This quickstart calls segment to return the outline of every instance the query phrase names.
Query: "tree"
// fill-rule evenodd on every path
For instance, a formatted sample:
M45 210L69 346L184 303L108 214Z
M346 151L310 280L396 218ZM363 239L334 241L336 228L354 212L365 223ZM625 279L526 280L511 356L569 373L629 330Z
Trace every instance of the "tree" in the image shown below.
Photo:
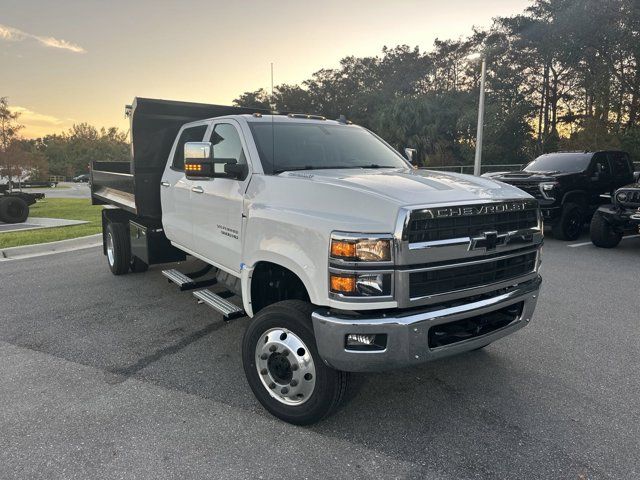
M26 177L36 179L46 176L47 170L46 162L41 154L32 148L29 142L22 140L19 136L19 131L24 127L18 122L19 116L19 112L11 112L7 97L0 97L0 178L4 176L10 185L12 181L24 179Z

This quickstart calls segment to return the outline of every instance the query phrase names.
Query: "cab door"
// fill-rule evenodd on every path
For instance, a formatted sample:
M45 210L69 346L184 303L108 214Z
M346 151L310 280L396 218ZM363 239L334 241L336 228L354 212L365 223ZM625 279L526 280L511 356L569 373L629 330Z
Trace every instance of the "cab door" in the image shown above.
M194 230L195 252L231 273L239 273L241 260L243 200L250 176L251 167L246 155L247 147L238 123L233 120L228 119L215 122L212 126L207 140L211 142L213 158L221 163L215 163L215 173L222 176L209 179L195 179L191 191L191 199ZM225 174L225 162L244 167L244 172L236 177Z
M202 141L207 128L206 124L183 128L174 144L170 159L167 163L161 181L160 191L163 227L167 238L173 242L190 249L194 247L192 221L191 192L193 181L186 178L184 170L184 143L192 141Z

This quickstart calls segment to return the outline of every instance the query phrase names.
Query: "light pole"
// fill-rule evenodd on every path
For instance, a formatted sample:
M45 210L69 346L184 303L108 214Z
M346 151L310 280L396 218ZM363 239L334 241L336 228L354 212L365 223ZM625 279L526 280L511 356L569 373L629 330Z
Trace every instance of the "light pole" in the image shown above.
M482 153L483 131L484 118L485 98L485 89L486 67L486 59L483 55L482 60L481 73L480 88L478 114L477 132L474 168L474 176L481 176L481 161Z

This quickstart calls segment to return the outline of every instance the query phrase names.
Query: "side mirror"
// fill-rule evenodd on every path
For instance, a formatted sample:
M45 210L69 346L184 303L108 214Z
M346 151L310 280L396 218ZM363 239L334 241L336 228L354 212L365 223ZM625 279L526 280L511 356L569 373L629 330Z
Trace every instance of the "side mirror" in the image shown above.
M184 146L184 161L185 175L191 178L196 177L200 178L205 177L211 177L215 175L214 162L212 156L212 144L209 142L187 142Z
M405 156L409 162L413 165L417 164L415 163L417 159L417 150L412 148L406 147L404 150Z
M225 174L236 179L243 180L248 172L247 164L238 164L234 158L233 162L225 163L224 170Z
M213 158L212 153L212 144L209 142L186 142L184 148L184 161L185 175L189 178L203 178L230 177L242 179L246 176L247 168L245 164L238 165L236 159L232 158ZM216 171L215 165L223 165L223 172Z

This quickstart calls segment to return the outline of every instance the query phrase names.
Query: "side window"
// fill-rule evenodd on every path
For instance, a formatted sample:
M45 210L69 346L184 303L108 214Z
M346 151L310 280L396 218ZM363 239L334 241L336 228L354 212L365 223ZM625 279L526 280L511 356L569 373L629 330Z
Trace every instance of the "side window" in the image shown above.
M615 152L610 155L610 159L612 168L614 175L621 177L627 176L633 172L629 158L627 154L622 152Z
M594 168L593 172L606 176L610 174L610 169L607 160L606 156L602 154L596 154L594 161Z
M184 129L180 136L177 143L172 162L172 168L179 170L184 170L184 145L188 142L198 142L202 141L208 125L201 125Z
M224 159L229 161L222 163L216 163L214 168L217 173L224 173L224 163L234 163L233 161L239 165L246 165L247 161L244 153L239 135L235 127L230 124L221 123L216 125L211 135L210 141L213 146L213 159Z

